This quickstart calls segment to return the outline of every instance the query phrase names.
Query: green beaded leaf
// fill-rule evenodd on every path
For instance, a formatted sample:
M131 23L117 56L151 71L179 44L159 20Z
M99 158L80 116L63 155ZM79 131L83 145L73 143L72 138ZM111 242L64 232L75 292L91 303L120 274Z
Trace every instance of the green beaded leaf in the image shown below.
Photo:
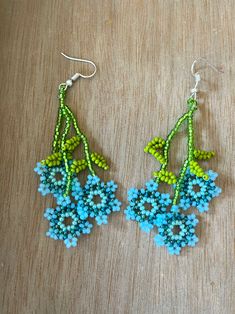
M164 182L171 185L171 184L175 184L177 180L177 179L176 175L172 172L164 170L159 170L161 171L153 172L153 176L159 180L159 181Z
M164 139L159 137L156 137L148 143L144 149L144 151L147 153L151 153L151 154L153 153L149 151L153 149L156 151L157 149L161 149L163 148L165 144L165 140Z
M73 160L72 165L71 163L71 168L70 168L72 173L79 173L84 170L85 170L88 165L87 166L87 161L84 159L80 159L82 160Z
M165 159L163 155L157 150L161 150L164 146L165 144L165 140L159 137L155 137L153 140L148 143L144 149L144 152L148 153L152 155L162 164L166 163L165 162Z
M198 150L194 150L194 157L199 160L208 160L215 156L215 152L213 151L207 151L196 149Z
M41 161L41 162L43 165L47 165L49 167L59 166L63 161L63 154L61 152L57 152L50 155L46 158L47 159ZM72 155L69 151L66 155L67 159L71 160L72 159Z
M48 167L59 166L61 163L63 159L63 156L61 152L57 152L53 154L48 156L46 159L41 161L41 162L43 165L47 165Z
M109 168L109 167L104 157L101 155L95 152L92 152L90 156L93 163L94 163L99 167L105 170L108 170Z
M75 136L67 140L66 141L63 147L63 150L70 151L70 152L74 151L75 148L80 144L81 140L79 136Z
M203 170L196 161L190 161L190 165L189 163L190 168L190 172L194 174L198 177L201 177L205 179L206 180L210 179L209 178L209 177Z

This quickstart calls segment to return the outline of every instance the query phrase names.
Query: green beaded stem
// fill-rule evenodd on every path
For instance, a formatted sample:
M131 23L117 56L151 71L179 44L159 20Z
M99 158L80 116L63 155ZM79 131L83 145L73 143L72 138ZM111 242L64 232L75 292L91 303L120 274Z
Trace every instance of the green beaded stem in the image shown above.
M63 159L65 164L65 168L67 175L67 181L65 194L66 196L69 192L71 183L71 172L69 166L66 151L62 148L64 148L65 141L70 129L70 124L71 122L69 117L67 115L66 118L66 123L65 128L63 132L61 142L61 146L63 151L62 156L63 154ZM62 110L64 111L64 107Z
M188 103L191 108L188 112L188 119L187 117L188 125L188 150L187 159L185 160L183 165L180 171L180 174L176 184L175 192L173 200L173 205L177 204L177 202L182 184L186 171L190 163L190 161L192 161L194 157L194 138L193 119L193 115L195 111L197 108L197 103L194 99L190 99L189 98Z
M161 168L161 170L165 170L167 167L169 160L169 150L171 142L174 137L178 131L183 122L188 118L188 112L187 112L178 120L175 126L171 131L167 137L165 144L163 153L165 161L162 165Z
M192 161L194 156L194 139L193 132L194 134L193 125L193 115L197 108L197 103L195 99L191 98L189 98L187 104L188 102L189 110L181 117L180 117L175 126L171 131L167 137L165 144L163 153L165 160L164 164L162 164L161 169L161 170L165 170L167 168L169 160L169 151L171 143L172 140L177 133L181 125L187 120L188 124L188 149L187 158L184 162L182 167L176 184L174 196L173 201L173 205L177 204L178 199L182 183L187 169L189 165L190 161Z
M58 152L59 150L59 146L58 144L60 135L60 131L62 120L62 111L63 105L61 99L63 98L59 94L60 104L58 111L57 120L55 128L53 140L52 147L52 153Z
M60 103L57 120L55 128L53 141L52 146L52 151L53 153L61 151L63 158L67 175L67 181L65 193L65 197L69 193L70 189L72 173L69 164L66 151L64 148L68 133L69 133L71 126L73 126L77 135L81 138L84 148L85 158L91 175L95 176L95 172L92 166L91 161L88 142L86 137L81 131L74 115L70 109L65 103L66 90L66 86L62 83L59 88L59 99ZM61 135L61 130L63 119L65 119L65 126Z
M66 108L66 109L72 120L74 128L76 132L76 133L81 139L84 145L84 150L85 156L90 173L94 176L95 176L95 172L93 168L92 169L90 154L89 149L89 145L86 136L83 134L78 126L76 119L71 111L67 105Z

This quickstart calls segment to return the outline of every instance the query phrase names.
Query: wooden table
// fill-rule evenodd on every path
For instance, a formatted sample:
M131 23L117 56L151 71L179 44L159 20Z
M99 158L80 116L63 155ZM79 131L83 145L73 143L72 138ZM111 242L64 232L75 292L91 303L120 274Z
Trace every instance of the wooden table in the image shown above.
M1 153L0 174L1 211L0 228L1 253L0 258L0 306L2 314L56 313L101 314L216 313L234 314L234 154L235 66L234 25L235 2L218 0L159 0L96 1L92 0L0 0L0 15L1 62L0 149ZM109 172L98 171L102 180L115 180L119 185L118 196L124 203L122 209L127 205L126 190L133 186L142 187L159 165L151 156L143 153L144 145L155 136L166 137L178 118L186 109L186 100L194 83L190 73L191 64L195 58L204 56L215 65L223 65L224 74L219 74L201 64L199 68L203 80L200 87L204 101L196 115L196 142L202 149L215 149L217 156L205 165L219 173L218 184L223 190L223 194L212 202L208 214L199 215L200 223L197 231L200 241L196 248L183 250L180 256L170 256L164 248L157 248L153 242L154 232L149 235L141 232L136 223L126 221L123 212L111 215L108 226L95 226L91 235L82 237L77 248L69 250L60 242L44 237L49 224L43 217L44 208L52 206L52 198L43 198L37 191L39 179L33 171L35 164L49 154L58 106L57 95L58 84L64 81L77 71L90 71L87 67L65 59L60 55L61 51L71 55L90 59L97 63L98 70L94 79L78 81L68 93L68 102L78 119L81 129L86 133L93 151L98 151L108 158L111 168ZM185 137L182 131L175 143L172 159L172 169L179 169L185 154Z

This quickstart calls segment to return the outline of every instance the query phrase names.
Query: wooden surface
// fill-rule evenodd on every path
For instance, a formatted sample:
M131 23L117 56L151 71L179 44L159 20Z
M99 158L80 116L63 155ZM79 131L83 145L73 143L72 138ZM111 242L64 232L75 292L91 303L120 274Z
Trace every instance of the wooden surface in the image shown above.
M93 0L0 0L1 78L0 133L1 147L0 180L1 208L0 231L0 312L14 314L45 313L112 314L135 314L234 313L234 154L235 67L234 24L235 2L219 0L204 1L144 0L111 1ZM200 217L200 225L197 231L200 238L199 245L194 249L184 249L180 257L170 256L164 248L155 248L152 235L143 234L135 222L126 222L122 213L113 214L107 226L95 227L91 235L80 239L78 248L66 250L63 244L44 237L49 223L43 219L43 210L52 204L52 198L43 198L37 192L38 178L33 172L34 164L49 154L57 110L57 86L78 70L89 70L80 65L66 60L60 55L60 51L95 61L98 67L97 75L91 80L79 80L69 92L68 102L78 118L81 127L87 135L93 150L102 152L111 163L111 171L107 173L98 172L103 180L114 179L119 185L118 197L126 204L126 190L133 186L141 187L159 166L151 157L142 152L146 142L154 136L166 136L178 118L186 109L185 101L193 84L190 69L192 61L199 56L204 56L214 64L224 66L224 74L220 75L207 68L202 70L204 100L196 119L198 146L207 149L215 149L217 157L208 163L208 167L220 173L217 184L223 188L223 195L212 202L208 213ZM183 132L176 141L173 167L179 167L185 152Z

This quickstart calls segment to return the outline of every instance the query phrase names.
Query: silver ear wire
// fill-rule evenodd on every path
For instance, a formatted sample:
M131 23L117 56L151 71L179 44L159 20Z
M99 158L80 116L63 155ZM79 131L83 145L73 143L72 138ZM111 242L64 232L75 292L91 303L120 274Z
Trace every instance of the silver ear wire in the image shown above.
M61 84L66 86L65 87L65 88L70 87L72 86L73 82L77 80L80 77L85 78L83 79L91 78L96 74L97 68L94 62L93 62L89 60L83 59L72 57L67 55L62 52L60 53L66 58L70 60L80 62L89 64L93 66L94 67L94 71L89 75L85 75L78 72L76 73L69 79L64 83Z
M196 99L198 90L198 85L201 80L201 78L199 72L195 72L195 65L199 62L204 62L206 64L215 71L219 73L224 73L223 71L212 64L206 59L202 57L198 57L200 58L195 59L192 64L191 69L191 73L195 80L195 84L194 88L191 89L191 96L189 97L194 97L194 99Z

